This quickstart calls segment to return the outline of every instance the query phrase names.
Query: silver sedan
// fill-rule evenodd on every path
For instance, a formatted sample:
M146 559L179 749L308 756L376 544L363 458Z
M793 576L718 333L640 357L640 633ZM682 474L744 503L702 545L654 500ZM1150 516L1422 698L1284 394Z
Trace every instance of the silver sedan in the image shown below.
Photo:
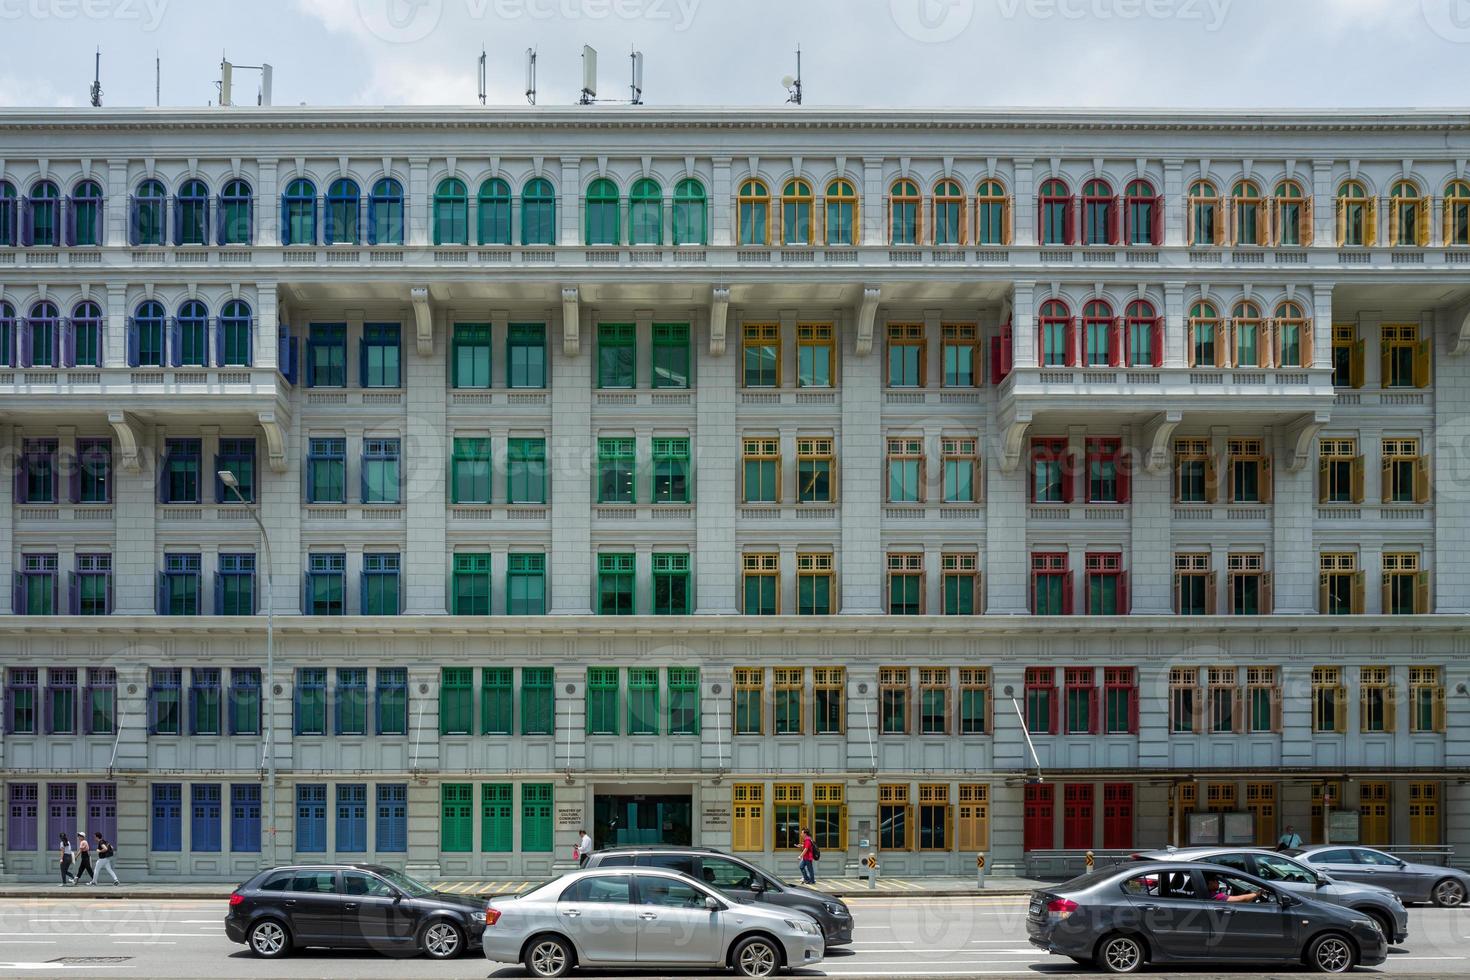
M534 977L560 977L578 966L674 969L731 968L744 977L766 977L784 969L811 966L823 960L824 943L820 927L804 912L772 906L736 903L687 875L651 868L611 868L570 873L517 898L493 898L486 908L482 948L488 961L523 964Z
M1382 851L1362 846L1327 845L1304 850L1296 854L1297 859L1328 873L1335 879L1376 885L1394 892L1403 902L1432 902L1439 907L1456 907L1464 905L1470 893L1470 874L1455 868L1408 862Z

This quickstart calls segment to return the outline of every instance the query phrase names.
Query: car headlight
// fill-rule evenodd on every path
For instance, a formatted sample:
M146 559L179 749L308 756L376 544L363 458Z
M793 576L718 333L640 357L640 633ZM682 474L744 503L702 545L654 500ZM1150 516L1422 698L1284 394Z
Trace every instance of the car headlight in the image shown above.
M836 902L824 902L823 907L827 913L836 916L842 916L848 914L846 907Z
M1379 928L1377 922L1369 918L1353 918L1351 921L1353 925L1370 929L1377 931Z
M786 919L785 924L793 930L807 935L816 936L820 936L820 931L815 923L810 920L802 920Z

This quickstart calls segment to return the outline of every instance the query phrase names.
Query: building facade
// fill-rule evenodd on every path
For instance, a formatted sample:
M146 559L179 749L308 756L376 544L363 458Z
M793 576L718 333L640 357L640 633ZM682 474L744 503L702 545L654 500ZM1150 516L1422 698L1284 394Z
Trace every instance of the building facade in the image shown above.
M875 851L886 874L964 873L984 851L994 869L1044 870L1061 853L1209 840L1273 842L1288 823L1306 835L1420 849L1470 844L1470 547L1470 120L1462 114L597 109L0 110L0 444L6 448L0 574L13 588L1 625L3 876L49 877L57 833L100 830L118 842L121 869L156 878L237 878L273 859L379 860L436 876L535 877L567 864L581 827L599 844L659 841L727 847L789 871L799 825L815 828L828 875Z

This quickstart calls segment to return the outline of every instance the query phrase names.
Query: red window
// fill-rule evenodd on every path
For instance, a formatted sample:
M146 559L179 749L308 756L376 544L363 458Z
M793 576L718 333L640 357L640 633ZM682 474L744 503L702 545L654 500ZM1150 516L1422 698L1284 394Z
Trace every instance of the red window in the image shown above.
M1162 366L1164 357L1163 320L1157 316L1154 306L1147 301L1135 300L1128 305L1122 328L1122 363L1128 366Z
M1033 615L1070 615L1073 611L1073 582L1066 553L1033 553L1031 562L1030 605Z
M1126 575L1122 567L1122 557L1120 553L1089 553L1085 555L1086 594L1087 615L1123 615L1127 613L1127 590Z
M1043 181L1038 199L1038 242L1043 245L1071 245L1077 243L1076 199L1071 195L1066 181L1054 178Z
M1098 693L1095 683L1095 670L1090 667L1077 668L1065 668L1065 679L1066 733L1071 734L1095 734L1100 731L1100 723L1097 697Z
M1124 201L1124 242L1131 245L1161 245L1163 240L1163 199L1155 194L1154 186L1146 180L1134 180L1128 184Z
M1108 849L1128 849L1134 847L1133 822L1133 808L1134 788L1131 783L1106 783L1103 787L1103 848Z
M1052 299L1042 304L1037 322L1037 349L1040 366L1077 366L1079 358L1077 321L1071 317L1069 309L1063 301Z
M1032 734L1056 734L1058 730L1058 697L1054 669L1049 667L1034 667L1026 669L1025 680L1025 718L1027 731Z
M1087 850L1093 847L1094 838L1093 829L1093 816L1094 786L1089 783L1069 783L1064 786L1063 847L1067 849Z
M1087 182L1084 186L1081 206L1083 219L1082 244L1089 245L1120 244L1121 228L1118 204L1110 186L1105 180L1095 179Z
M1054 845L1054 784L1034 784L1025 786L1023 830L1023 851L1052 849Z
M1032 503L1071 503L1074 498L1074 486L1075 480L1066 438L1032 439L1030 462L1030 497Z
M1088 438L1086 442L1086 472L1085 479L1086 501L1093 503L1126 503L1129 499L1130 482L1127 461L1123 453L1121 440L1114 438Z
M1136 734L1138 730L1138 691L1136 669L1129 667L1105 668L1104 675L1103 732L1110 734Z
M1000 329L999 336L990 339L990 349L991 383L998 386L1011 371L1013 364L1013 346L1012 323L1008 320Z

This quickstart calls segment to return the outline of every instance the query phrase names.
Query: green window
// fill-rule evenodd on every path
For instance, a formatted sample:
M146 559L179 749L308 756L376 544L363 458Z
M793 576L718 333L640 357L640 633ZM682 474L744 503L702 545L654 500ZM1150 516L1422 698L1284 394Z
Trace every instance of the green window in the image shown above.
M367 672L366 668L339 668L337 672L336 703L336 734L366 735L368 731L368 703Z
M687 389L690 385L690 329L688 323L653 323L652 328L652 359L651 382L653 388Z
M961 734L982 734L986 732L987 689L979 686L966 685L961 687L959 705Z
M620 243L620 216L619 198L616 186L610 179L600 178L591 183L586 198L586 245L615 245Z
M653 443L653 503L688 503L690 499L689 477L690 441L687 437L672 438L654 438Z
M658 182L650 178L643 178L634 183L630 196L629 221L629 243L636 245L661 245L663 236L662 201L662 189Z
M634 479L635 459L635 440L631 438L599 438L598 443L598 503L635 503Z
M508 556L507 587L507 615L543 615L545 611L545 556L541 554L513 553Z
M598 326L598 388L633 388L636 384L636 325L631 323L603 323Z
M441 852L469 852L473 850L473 783L446 783L441 786Z
M440 735L472 735L473 697L473 668L441 668L440 709Z
M691 611L690 558L687 553L654 553L652 557L653 591L653 615L686 615Z
M448 178L441 181L436 190L433 203L433 244L438 245L452 244L463 245L468 244L468 198L465 183L457 178Z
M703 185L695 178L686 178L676 186L673 204L673 245L706 245L706 197Z
M452 376L451 383L454 388L474 388L487 389L491 387L491 325L487 323L455 323L452 344Z
M598 559L598 615L633 615L635 610L634 562L635 556L629 553L599 554Z
M115 675L111 668L88 668L88 687L84 693L85 701L83 707L84 717L88 719L86 731L91 734L113 734L115 730L116 713L115 706L116 696ZM232 727L231 732L241 733L241 729Z
M508 330L507 345L508 369L508 388L542 389L546 387L546 356L545 325L540 323L511 323Z
M299 668L297 672L295 698L295 735L327 735L327 701L326 670L317 668Z
M552 815L553 799L553 785L549 783L537 784L521 784L522 815L521 847L522 853L550 853L553 849L553 819Z
M453 503L489 503L491 499L491 443L489 438L454 438L451 467L452 499Z
M523 668L521 674L521 735L549 735L554 733L555 717L554 673L552 668Z
M657 735L659 731L659 677L657 668L629 668L628 726L626 731L630 735Z
M481 848L483 852L504 853L513 851L513 786L507 783L481 783Z
M754 574L746 573L744 577L744 599L743 612L747 615L777 615L777 597L778 577L774 574Z
M523 245L551 245L556 243L556 215L555 192L550 182L544 178L539 177L529 180L524 186L522 192L521 233Z
M453 575L452 614L490 616L491 555L487 554L455 554L454 559Z
M401 383L401 325L396 323L365 323L363 329L363 335L360 345L359 381L364 388L398 388Z
M507 443L507 502L511 504L546 504L546 441L542 438L510 438Z
M407 668L378 668L376 680L376 735L407 735Z
M589 668L587 675L586 729L588 734L619 735L618 711L619 691L619 668Z
M946 572L942 577L944 615L974 615L975 609L976 578L972 572Z
M667 671L668 693L668 735L700 735L699 690L699 668L668 667Z
M489 244L510 245L512 241L512 202L510 186L504 179L491 178L484 181L480 187L477 200L478 218L478 244Z
M513 670L509 668L483 668L482 673L481 708L482 714L481 734L513 734Z

